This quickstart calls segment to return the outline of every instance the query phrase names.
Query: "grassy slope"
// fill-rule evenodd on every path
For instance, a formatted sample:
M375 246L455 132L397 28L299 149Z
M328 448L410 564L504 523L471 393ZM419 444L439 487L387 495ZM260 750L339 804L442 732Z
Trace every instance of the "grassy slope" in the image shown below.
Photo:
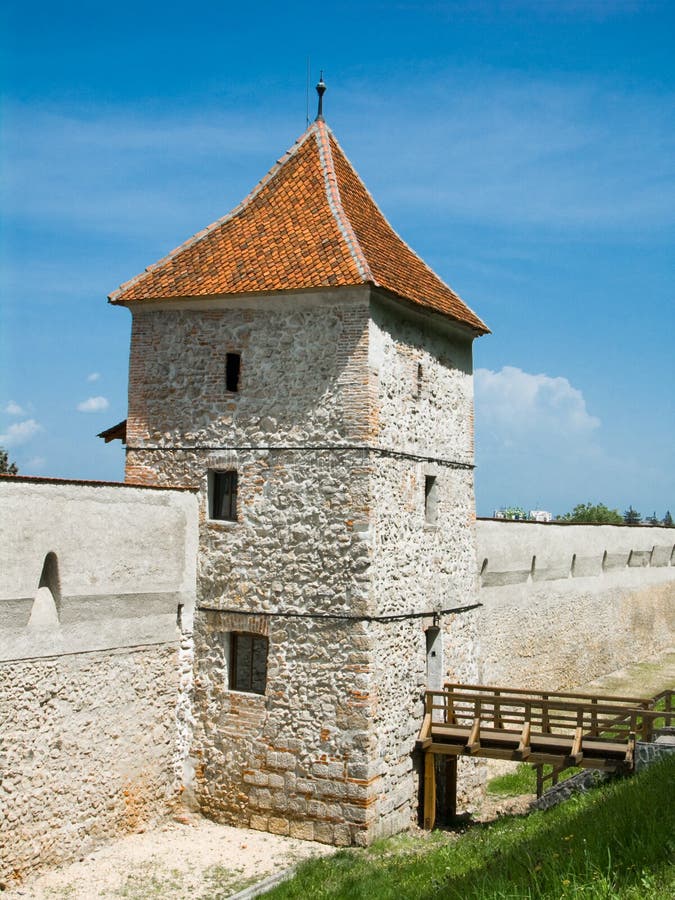
M675 894L675 755L636 778L616 782L569 801L556 809L519 818L502 819L487 826L475 826L458 838L438 832L430 837L399 837L381 841L367 851L342 851L330 858L303 864L295 878L265 896L273 898L342 898L375 900L379 898L507 898L636 898L654 900L670 900Z

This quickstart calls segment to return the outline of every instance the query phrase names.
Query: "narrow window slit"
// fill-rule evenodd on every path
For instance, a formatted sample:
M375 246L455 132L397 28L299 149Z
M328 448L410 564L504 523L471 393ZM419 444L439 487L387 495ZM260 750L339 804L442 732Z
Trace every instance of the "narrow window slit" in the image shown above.
M226 389L230 392L239 392L239 386L241 356L237 353L226 353Z
M425 521L427 525L436 525L438 520L438 504L439 496L438 485L436 476L425 476Z

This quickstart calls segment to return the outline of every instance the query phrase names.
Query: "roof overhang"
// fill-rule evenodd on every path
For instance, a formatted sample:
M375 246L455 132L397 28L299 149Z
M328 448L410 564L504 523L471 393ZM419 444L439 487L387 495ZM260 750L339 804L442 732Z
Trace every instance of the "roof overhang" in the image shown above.
M126 419L96 435L105 441L106 444L114 440L120 440L122 444L126 444L126 439L127 421Z

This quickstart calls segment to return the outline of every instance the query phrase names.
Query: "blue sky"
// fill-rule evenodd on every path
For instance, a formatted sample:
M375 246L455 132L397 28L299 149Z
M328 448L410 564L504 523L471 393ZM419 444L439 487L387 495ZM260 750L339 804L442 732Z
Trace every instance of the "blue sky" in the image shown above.
M123 477L123 452L118 442L105 446L95 433L125 417L130 315L104 301L109 292L238 203L305 127L307 58L311 58L312 84L325 69L327 119L353 164L396 229L490 326L494 333L475 342L477 499L479 515L510 503L562 512L587 499L659 515L675 507L675 408L673 384L675 189L675 3L640 0L539 0L315 4L143 3L9 3L0 11L0 187L3 215L0 236L0 441L26 474L109 479Z

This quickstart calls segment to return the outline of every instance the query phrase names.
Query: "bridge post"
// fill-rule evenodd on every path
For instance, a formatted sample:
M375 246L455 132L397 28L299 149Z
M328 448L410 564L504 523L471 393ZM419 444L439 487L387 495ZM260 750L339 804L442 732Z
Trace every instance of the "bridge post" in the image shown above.
M449 755L446 758L446 774L445 797L446 804L445 814L448 821L455 820L457 813L457 776L458 760L457 756Z
M423 821L425 830L432 830L435 824L436 812L436 789L435 766L435 754L428 749L424 755L424 810Z

